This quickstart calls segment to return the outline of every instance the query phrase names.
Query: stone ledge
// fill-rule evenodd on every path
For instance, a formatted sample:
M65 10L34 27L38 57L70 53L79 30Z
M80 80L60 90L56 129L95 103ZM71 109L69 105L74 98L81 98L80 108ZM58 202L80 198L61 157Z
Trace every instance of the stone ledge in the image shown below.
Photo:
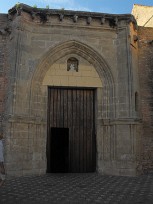
M23 123L32 124L36 124L47 125L47 120L45 121L40 117L36 117L22 116L11 116L8 121L8 122L13 123Z
M139 124L142 124L142 119L140 118L117 118L115 119L98 119L98 123L102 124L103 126L114 125L124 125L128 124L126 125L131 124L135 125Z

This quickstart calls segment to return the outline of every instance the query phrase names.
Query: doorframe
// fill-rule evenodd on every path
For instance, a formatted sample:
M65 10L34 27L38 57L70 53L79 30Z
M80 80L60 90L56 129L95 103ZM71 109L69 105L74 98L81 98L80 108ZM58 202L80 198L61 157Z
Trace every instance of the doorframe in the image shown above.
M98 157L97 152L97 113L98 109L97 104L98 106L97 93L97 87L79 87L61 86L47 86L47 94L48 98L47 105L47 137L46 148L46 152L47 164L46 173L50 173L48 171L48 164L50 167L51 160L49 152L50 151L49 147L50 149L49 145L51 141L49 140L51 139L50 136L51 133L49 132L51 131L50 128L50 108L49 103L51 94L49 94L49 89L61 89L78 90L93 90L93 122L93 127L94 131L93 135L95 152L95 160L94 166L95 170L94 172L98 171L97 170L98 160L97 162Z

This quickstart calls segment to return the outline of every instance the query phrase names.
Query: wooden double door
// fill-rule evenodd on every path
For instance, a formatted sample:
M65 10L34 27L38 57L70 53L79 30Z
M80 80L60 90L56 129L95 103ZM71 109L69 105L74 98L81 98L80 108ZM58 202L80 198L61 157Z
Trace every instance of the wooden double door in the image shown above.
M94 172L96 168L96 147L95 124L95 108L94 89L84 89L62 88L48 88L48 126L47 149L47 172Z

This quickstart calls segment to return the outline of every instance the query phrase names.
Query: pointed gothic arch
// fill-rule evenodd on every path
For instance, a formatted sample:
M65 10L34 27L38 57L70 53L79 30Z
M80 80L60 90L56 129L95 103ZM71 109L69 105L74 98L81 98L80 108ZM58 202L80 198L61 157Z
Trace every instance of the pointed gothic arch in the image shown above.
M81 42L74 40L64 42L60 43L55 46L50 48L44 55L40 60L37 66L32 78L30 90L31 90L30 99L30 107L34 101L34 97L35 93L40 87L47 71L49 70L49 68L61 58L71 54L75 54L85 59L86 60L94 67L100 78L103 83L103 88L102 92L103 92L102 102L101 102L103 107L102 108L104 111L103 118L114 118L115 116L115 102L114 104L115 92L114 81L113 76L111 72L110 67L106 61L100 53L91 47Z

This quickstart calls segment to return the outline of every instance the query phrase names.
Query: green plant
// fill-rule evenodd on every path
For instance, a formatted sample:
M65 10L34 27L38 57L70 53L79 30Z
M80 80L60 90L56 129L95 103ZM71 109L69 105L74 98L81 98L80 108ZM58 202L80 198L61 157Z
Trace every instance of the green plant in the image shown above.
M37 7L36 3L34 6L33 4L33 8L37 8Z
M19 2L17 3L16 3L15 7L16 5L16 9L19 9L20 7L20 2Z
M46 9L49 9L49 5L46 5Z

